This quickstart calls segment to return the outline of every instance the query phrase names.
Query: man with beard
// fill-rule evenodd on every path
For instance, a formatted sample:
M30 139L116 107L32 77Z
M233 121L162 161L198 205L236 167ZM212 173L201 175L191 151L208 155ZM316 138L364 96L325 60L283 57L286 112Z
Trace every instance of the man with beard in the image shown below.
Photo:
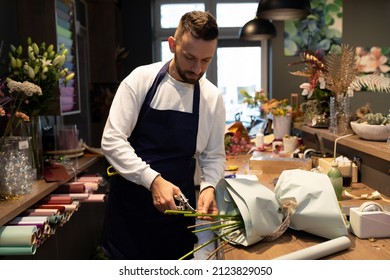
M199 213L218 214L214 189L219 180L223 178L225 162L224 140L225 126L225 110L223 98L218 89L204 75L214 55L217 45L218 27L214 17L208 12L193 11L183 15L173 37L168 38L170 51L174 54L174 58L167 62L160 62L138 67L123 80L116 92L104 130L101 143L102 149L106 158L119 175L112 176L106 210L102 246L110 259L178 259L193 249L195 237L186 226L195 224L195 220L181 215L164 215L165 210L177 209L174 197L184 194ZM201 172L200 194L196 204L195 197L194 174L197 159Z

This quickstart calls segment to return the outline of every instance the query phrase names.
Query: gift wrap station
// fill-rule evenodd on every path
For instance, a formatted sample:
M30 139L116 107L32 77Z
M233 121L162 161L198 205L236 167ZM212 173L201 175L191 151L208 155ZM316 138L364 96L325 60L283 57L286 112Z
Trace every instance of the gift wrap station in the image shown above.
M218 259L234 260L251 259L318 259L347 260L390 259L390 203L388 185L388 180L384 182L384 186L370 184L369 172L379 172L384 168L388 177L389 171L390 149L385 142L371 142L360 139L357 135L349 135L341 137L328 131L303 126L298 130L307 148L304 156L297 157L283 153L283 144L278 142L282 149L275 150L275 141L271 135L264 147L245 154L227 156L225 179L218 184L216 192L218 206L221 214L229 214L240 213L245 225L243 230L226 235L219 241L220 249L217 254ZM339 165L344 181L341 191L341 196L338 200L329 172L335 159L340 161ZM331 157L337 144L336 157ZM217 235L224 236L224 231L220 230ZM362 167L362 162L367 162L367 166ZM346 158L354 159L347 163ZM370 164L377 171L372 171ZM321 141L318 146L318 137Z

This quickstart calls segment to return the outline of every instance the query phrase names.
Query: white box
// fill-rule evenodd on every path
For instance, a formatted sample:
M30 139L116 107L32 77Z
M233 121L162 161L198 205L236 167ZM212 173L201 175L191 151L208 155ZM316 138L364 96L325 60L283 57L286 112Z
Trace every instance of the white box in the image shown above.
M331 164L333 160L333 158L319 158L318 165L323 169L325 174L327 174L331 167ZM353 162L352 171L352 182L354 183L358 182L358 169L356 164L354 163ZM349 168L349 164L347 167L347 165L343 166L344 165L339 165L338 167L341 172L343 173L343 169L348 168Z

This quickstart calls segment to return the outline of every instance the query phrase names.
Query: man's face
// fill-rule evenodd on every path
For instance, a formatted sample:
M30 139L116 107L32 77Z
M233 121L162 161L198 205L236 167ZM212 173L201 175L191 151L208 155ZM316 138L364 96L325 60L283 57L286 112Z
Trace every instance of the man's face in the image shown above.
M199 39L195 39L192 35L187 32L182 36L181 40L177 41L171 37L169 38L170 48L174 55L174 62L178 77L173 77L187 83L195 84L203 75L206 72L209 65L215 52L217 45L217 39L209 41Z

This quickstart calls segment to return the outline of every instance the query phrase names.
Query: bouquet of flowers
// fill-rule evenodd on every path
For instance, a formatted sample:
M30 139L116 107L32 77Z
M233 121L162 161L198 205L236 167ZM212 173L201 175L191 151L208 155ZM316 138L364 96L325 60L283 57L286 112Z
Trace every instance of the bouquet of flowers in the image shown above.
M9 73L8 78L4 82L7 87L9 81L24 82L28 82L41 88L40 94L35 94L27 96L20 104L18 110L30 116L35 115L45 114L53 99L57 98L59 93L58 87L60 79L65 83L74 78L75 73L68 70L64 65L68 51L63 44L59 47L59 51L57 54L53 44L47 46L44 42L39 45L28 38L27 41L27 47L24 52L22 45L17 46L11 45L9 55ZM11 98L17 98L10 92L8 93ZM23 91L23 88L18 89Z
M242 89L241 93L244 97L243 102L249 104L247 105L253 108L257 107L265 113L267 114L271 114L274 116L282 116L291 115L292 111L292 107L289 104L288 99L279 100L272 98L274 99L269 100L266 93L262 90L255 92L254 96L250 95L247 91L243 90Z
M252 149L253 145L250 140L248 133L242 123L238 121L228 126L225 135L225 152L227 156L233 156L247 153Z
M329 239L346 236L348 232L345 219L342 214L332 185L328 176L325 174L296 169L283 171L278 180L274 192L255 180L241 178L229 179L222 179L216 187L216 197L219 214L215 215L200 214L195 211L167 210L165 214L180 214L191 217L206 216L215 220L196 225L203 228L192 231L195 233L201 231L210 230L216 233L217 236L202 244L181 258L183 259L212 242L222 239L221 246L217 247L213 254L227 244L248 246L263 240L270 241L277 239L289 228L301 230Z

